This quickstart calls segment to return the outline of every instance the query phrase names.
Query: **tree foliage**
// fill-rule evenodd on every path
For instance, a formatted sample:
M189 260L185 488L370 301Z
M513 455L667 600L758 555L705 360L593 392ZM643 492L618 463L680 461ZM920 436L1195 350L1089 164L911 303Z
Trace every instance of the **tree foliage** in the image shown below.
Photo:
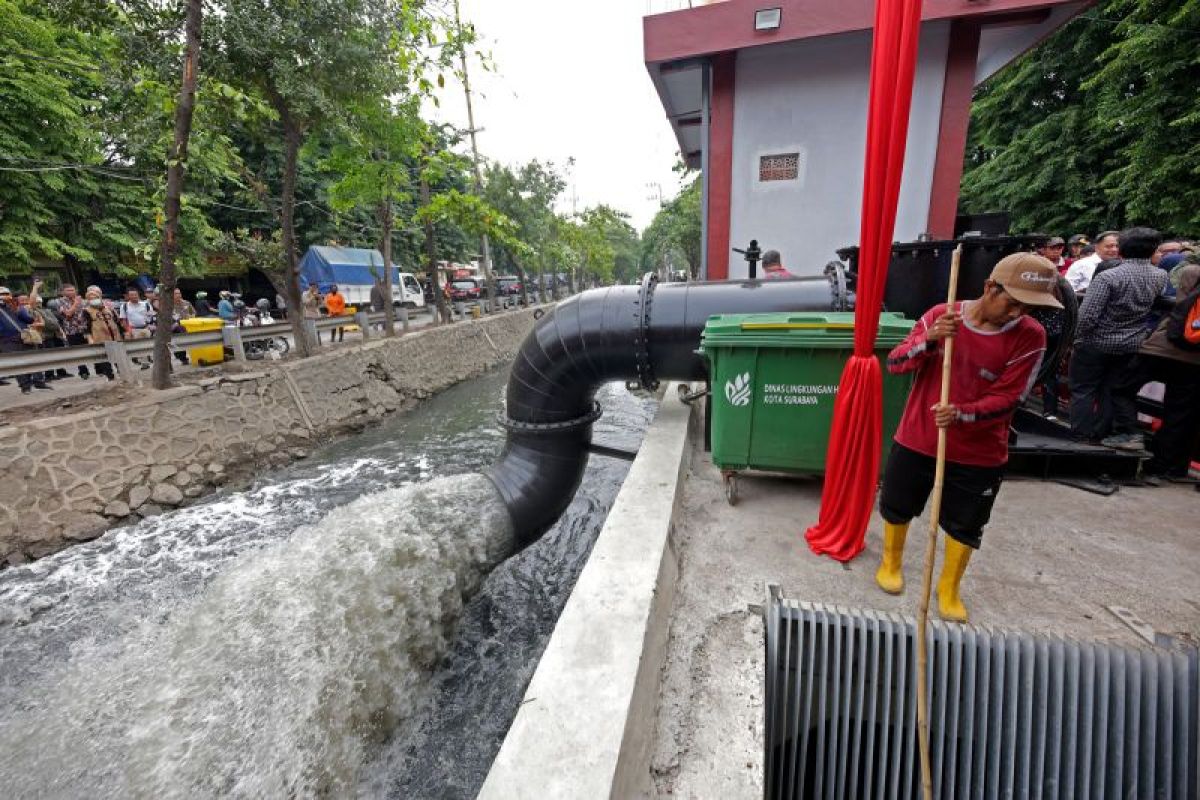
M662 267L671 270L686 269L693 278L698 278L702 244L701 183L700 176L694 176L684 186L677 196L662 207L642 236L642 263L646 270L657 270Z
M515 226L515 235L524 248L512 248L502 241L494 242L493 257L496 270L502 274L535 275L537 291L544 293L545 283L542 276L558 273L567 260L560 237L560 220L554 213L554 205L566 187L566 182L553 163L534 160L516 168L493 164L488 167L485 176L484 200L512 220Z
M640 241L621 212L601 205L571 219L554 211L566 183L553 163L486 164L482 192L476 193L461 130L432 124L422 115L445 86L444 73L460 74L464 55L493 69L470 23L456 24L448 0L204 0L205 19L185 182L179 201L176 262L181 277L228 273L229 268L258 267L285 293L294 282L298 256L309 244L390 245L392 262L410 270L439 260L462 262L478 257L480 233L488 233L501 271L570 272L589 282L633 279L641 268ZM185 0L0 0L0 274L26 274L42 259L112 275L159 274L165 217L163 213L184 43Z
M628 221L628 215L607 205L601 204L585 210L561 226L561 235L569 250L575 273L585 286L591 284L607 284L616 281L628 282L636 278L638 273L640 238Z
M1200 113L1193 102L1200 65L1200 4L1183 0L1103 0L976 90L960 200L963 211L1010 211L1014 229L1074 232L1146 224L1177 233L1200 233Z
M62 25L38 12L33 3L16 0L0 0L0 258L9 268L38 257L90 259L94 254L81 242L59 214L65 204L61 199L87 188L103 172L102 141L87 120L95 105L92 99L102 83L100 61L111 40ZM121 231L113 229L110 233L130 246L134 242Z

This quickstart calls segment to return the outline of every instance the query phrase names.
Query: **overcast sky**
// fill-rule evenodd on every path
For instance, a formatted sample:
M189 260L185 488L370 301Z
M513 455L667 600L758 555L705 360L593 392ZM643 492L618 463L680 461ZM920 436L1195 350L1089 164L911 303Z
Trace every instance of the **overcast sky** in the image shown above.
M495 63L495 73L484 72L477 63L469 64L481 152L486 158L513 166L537 157L564 167L569 157L575 158L572 182L579 210L603 202L630 214L632 224L642 231L658 209L657 189L646 184L660 184L665 200L677 193L680 179L672 170L678 147L643 62L641 20L649 0L461 0L464 19L474 23ZM466 129L466 113L460 85L447 82L436 117ZM572 185L559 209L570 213Z

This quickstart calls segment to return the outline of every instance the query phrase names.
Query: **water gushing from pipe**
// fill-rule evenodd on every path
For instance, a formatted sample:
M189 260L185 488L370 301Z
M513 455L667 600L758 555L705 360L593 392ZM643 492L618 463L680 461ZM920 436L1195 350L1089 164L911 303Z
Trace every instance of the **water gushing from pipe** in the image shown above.
M365 752L410 714L429 671L443 653L464 601L493 566L512 551L514 538L508 514L490 482L479 474L444 478L363 496L223 571L199 596L163 619L147 618L128 634L106 643L74 642L63 666L0 716L0 772L13 796L341 796L352 792Z

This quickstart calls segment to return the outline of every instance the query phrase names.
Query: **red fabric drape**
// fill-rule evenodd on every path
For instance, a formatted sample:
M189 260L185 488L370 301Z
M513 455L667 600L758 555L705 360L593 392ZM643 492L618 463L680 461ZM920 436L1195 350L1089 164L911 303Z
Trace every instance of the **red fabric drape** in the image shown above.
M865 534L874 502L881 450L882 374L874 349L891 248L905 152L920 23L920 0L877 0L871 66L856 303L854 353L845 366L836 400L827 459L827 468L818 523L807 530L806 538L812 551L847 562L863 551Z

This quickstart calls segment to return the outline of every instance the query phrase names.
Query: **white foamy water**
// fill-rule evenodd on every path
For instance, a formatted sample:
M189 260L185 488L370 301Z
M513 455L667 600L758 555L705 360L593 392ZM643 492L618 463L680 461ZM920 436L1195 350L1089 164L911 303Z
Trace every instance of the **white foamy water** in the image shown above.
M354 458L320 465L305 474L231 493L108 532L103 538L7 572L0 584L0 625L26 625L36 619L61 629L79 623L94 624L97 601L118 603L135 601L143 607L147 600L160 604L173 597L190 595L196 586L209 580L228 557L288 535L300 522L316 520L348 493L355 497L364 487L378 487L402 480L423 480L430 477L423 455L413 459Z
M361 691L357 681L324 678L307 684L293 677L314 646L304 624L288 628L273 614L240 615L253 592L224 590L232 576L294 571L298 561L264 573L252 564L261 557L274 562L296 537L312 536L311 527L340 524L355 499L389 496L388 489L481 471L494 461L505 437L494 418L502 410L506 375L499 371L462 384L359 435L320 445L303 461L259 475L251 486L223 490L200 503L129 525L32 563L0 572L0 799L34 797L231 796L438 798L474 798L522 697L529 677L628 467L624 461L593 457L579 492L557 525L531 546L494 568L465 607L431 676L411 658L371 662L380 668L374 691ZM597 440L634 450L657 404L614 385L600 392L606 412L596 425ZM239 642L270 641L272 657L251 658L232 645L211 652L187 644L208 626L184 622L188 618L240 621L230 626ZM195 675L231 676L246 667L255 677L250 686L275 690L226 693L205 705L191 699L161 699L204 684ZM321 646L333 653L361 652L360 615L323 616ZM274 754L256 746L228 747L220 741L231 730L250 730L260 725L294 722ZM462 519L490 528L492 491L484 486L449 501ZM354 606L353 593L376 598L382 580L336 580L341 605ZM375 703L392 681L412 688L397 713ZM305 549L292 554L355 562L362 549ZM352 733L335 748L327 742L332 719L349 720ZM244 777L258 771L290 781L280 793ZM155 695L150 692L181 666L184 674ZM325 563L318 574L343 575L341 566ZM278 759L279 773L257 766ZM166 753L180 763L161 770ZM321 697L320 704L301 702L297 697ZM343 791L358 770L358 787ZM229 767L212 767L219 756ZM195 657L197 673L185 667Z
M47 651L34 660L44 672L25 692L0 694L0 769L6 797L140 797L339 797L352 793L366 754L413 711L430 672L444 652L465 599L513 545L507 514L486 477L468 474L366 494L223 566L197 595L172 605L169 613L123 621L121 635L50 637L62 651L57 667ZM75 605L78 599L43 591L56 577L49 566L35 594L14 583L0 601L9 616L0 636L26 625L37 628L40 611L30 604ZM149 545L133 562L152 572L171 569L170 549ZM81 565L67 558L56 568L85 570L130 562L130 553ZM255 504L249 499L239 511L223 509L232 519L244 515L253 527ZM203 563L203 542L187 547L188 564ZM84 586L105 586L104 575L90 575ZM224 540L238 532L216 528L211 535ZM60 574L61 586L79 585Z

